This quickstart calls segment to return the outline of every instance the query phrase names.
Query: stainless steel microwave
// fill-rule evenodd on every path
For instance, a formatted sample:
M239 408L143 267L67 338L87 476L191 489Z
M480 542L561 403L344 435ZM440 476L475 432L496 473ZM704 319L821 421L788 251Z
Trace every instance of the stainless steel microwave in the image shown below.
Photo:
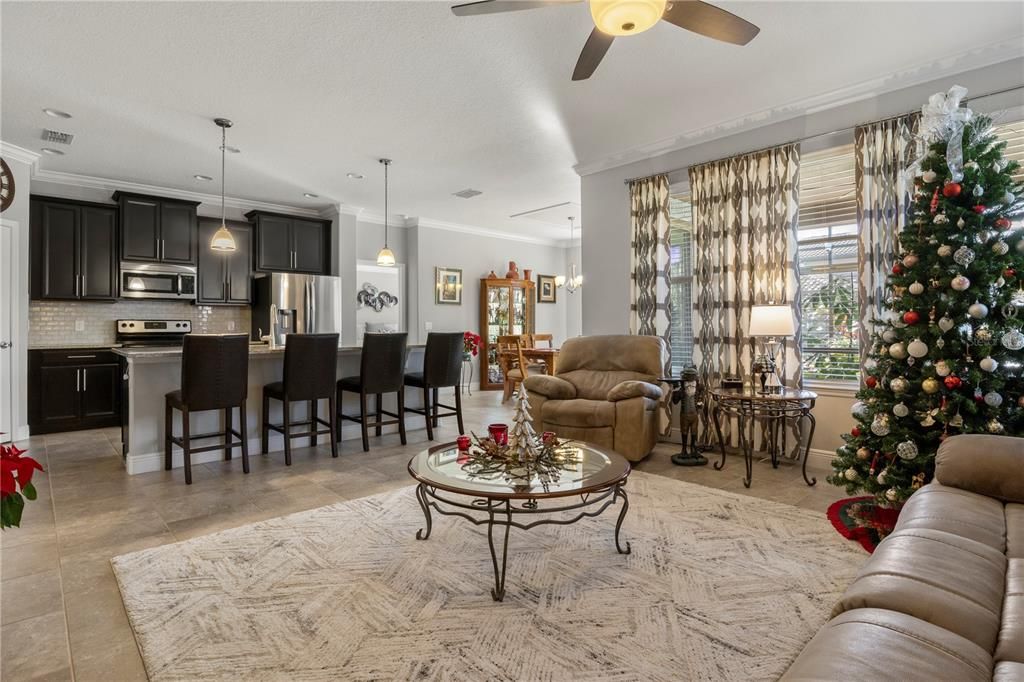
M194 266L125 262L120 263L120 298L140 298L186 300L196 300L197 270Z

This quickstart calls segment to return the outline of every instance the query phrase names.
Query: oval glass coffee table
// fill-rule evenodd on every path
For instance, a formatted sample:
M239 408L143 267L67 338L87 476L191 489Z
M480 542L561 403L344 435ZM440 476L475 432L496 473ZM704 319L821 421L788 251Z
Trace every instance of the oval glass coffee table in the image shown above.
M620 544L619 533L629 505L624 486L631 470L629 462L619 454L580 442L569 442L559 448L565 455L565 469L554 475L535 474L524 476L522 471L490 471L481 473L468 456L459 452L455 443L438 445L420 453L410 460L407 471L418 481L416 496L425 516L426 527L416 532L417 540L428 540L432 527L432 510L444 515L461 517L476 525L486 525L494 573L493 600L500 601L504 598L509 534L511 527L526 530L542 525L569 525L588 517L596 517L621 499L621 505L614 531L615 547L620 554L630 554L630 543ZM503 535L500 554L496 549L495 528Z

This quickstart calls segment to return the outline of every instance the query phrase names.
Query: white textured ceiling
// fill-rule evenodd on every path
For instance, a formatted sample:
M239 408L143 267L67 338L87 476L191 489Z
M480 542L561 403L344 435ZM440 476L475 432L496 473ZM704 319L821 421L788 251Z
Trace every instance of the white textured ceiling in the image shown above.
M592 79L571 83L571 70L592 25L586 4L458 19L440 2L234 3L3 3L2 11L2 139L38 151L43 126L74 132L77 138L65 157L43 157L42 169L216 193L219 184L193 181L196 172L219 179L219 132L210 119L223 115L236 121L228 142L243 151L228 158L228 194L243 198L314 207L333 201L381 212L383 197L380 155L394 158L391 212L533 236L565 238L567 229L509 215L580 199L576 164L590 165L610 157L629 160L629 151L730 121L752 126L765 113L832 93L859 96L856 86L870 86L872 94L1021 54L1023 3L821 2L723 2L719 4L761 26L761 34L746 48L717 43L663 23L643 35L617 40ZM43 106L70 111L75 117L65 122L43 115ZM450 195L469 187L483 195L466 201ZM360 182L345 178L349 171L366 175ZM319 200L303 199L303 191L319 194Z

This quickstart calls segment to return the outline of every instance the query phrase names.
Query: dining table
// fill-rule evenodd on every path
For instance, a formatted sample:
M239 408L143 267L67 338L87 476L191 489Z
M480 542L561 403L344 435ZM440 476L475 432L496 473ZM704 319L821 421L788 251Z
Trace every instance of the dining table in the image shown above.
M557 359L560 352L560 348L535 347L527 348L523 347L521 351L523 358L529 363L543 364L545 368L545 374L552 375L556 374ZM499 351L499 355L503 357L514 361L518 361L519 351L512 349Z

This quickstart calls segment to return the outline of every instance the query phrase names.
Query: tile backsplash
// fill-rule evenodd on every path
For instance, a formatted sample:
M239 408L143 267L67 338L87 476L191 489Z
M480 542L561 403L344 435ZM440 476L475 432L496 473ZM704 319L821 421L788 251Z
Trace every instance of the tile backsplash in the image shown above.
M29 311L29 346L48 346L96 344L100 346L115 343L115 319L187 319L192 321L193 333L250 333L251 308L239 306L207 306L175 301L138 301L123 300L112 303L64 301L31 301ZM84 331L74 331L77 319L84 323Z

